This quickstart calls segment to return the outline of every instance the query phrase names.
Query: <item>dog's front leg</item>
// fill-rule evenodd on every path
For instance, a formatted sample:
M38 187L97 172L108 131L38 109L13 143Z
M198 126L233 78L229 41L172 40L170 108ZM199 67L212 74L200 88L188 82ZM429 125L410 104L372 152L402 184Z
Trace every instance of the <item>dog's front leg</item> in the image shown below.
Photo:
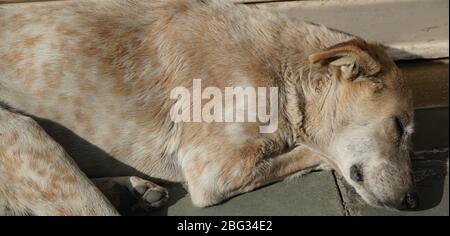
M202 173L192 171L186 172L186 176L191 197L194 204L200 207L211 206L236 195L251 191L257 188L280 180L297 172L320 166L324 163L319 155L307 147L300 146L288 152L273 158L264 159L260 157L249 155L250 156L239 157L235 163L231 157L229 161L221 162L218 160L205 163L201 163L197 160L194 165L197 167L202 166ZM233 163L232 167L229 163ZM185 170L189 170L188 166Z

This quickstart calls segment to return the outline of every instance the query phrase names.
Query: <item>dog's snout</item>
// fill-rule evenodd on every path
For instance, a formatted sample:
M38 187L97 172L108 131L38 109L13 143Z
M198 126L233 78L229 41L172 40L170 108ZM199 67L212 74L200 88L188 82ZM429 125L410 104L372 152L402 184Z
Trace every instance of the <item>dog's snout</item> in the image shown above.
M419 203L419 199L416 191L408 191L401 199L399 210L404 210L413 209L417 207Z

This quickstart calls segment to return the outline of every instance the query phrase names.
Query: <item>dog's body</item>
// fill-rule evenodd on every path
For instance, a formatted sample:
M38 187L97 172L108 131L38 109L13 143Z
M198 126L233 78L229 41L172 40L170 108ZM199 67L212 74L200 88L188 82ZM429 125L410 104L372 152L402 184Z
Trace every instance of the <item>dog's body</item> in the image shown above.
M26 204L24 192L9 193L8 186L21 184L5 177L16 168L6 164L15 158L12 148L27 148L28 143L0 141L0 204L17 214L115 214L114 209L84 176L97 177L133 176L175 182L186 182L193 202L196 206L209 206L233 196L281 179L296 172L318 167L326 161L338 170L344 168L325 157L330 154L318 144L330 142L325 138L332 127L322 109L336 109L313 97L323 93L330 83L319 79L310 81L329 70L321 70L322 59L329 59L330 47L342 44L340 48L357 46L369 50L379 50L354 37L307 23L293 24L281 17L244 6L238 6L222 1L158 1L133 2L108 1L66 4L63 9L58 6L34 7L10 6L0 7L0 100L12 108L33 117L66 150L80 167L66 165L54 171L51 162L59 163L70 157L62 153L53 155L50 161L36 169L23 165L20 173L59 171L55 176L65 173L73 173L70 184L83 196L95 194L98 198L96 207L82 211L73 210L77 204L55 202L43 197L41 202L58 205L59 211L38 211ZM203 87L279 87L279 103L278 128L274 133L260 134L257 123L174 123L169 116L174 100L169 99L171 90L178 86L191 87L194 79L201 79ZM387 77L396 75L393 63L380 54L368 67L360 66L369 74L382 67ZM0 139L13 135L6 125L10 118L0 120ZM403 111L411 119L409 100L401 97ZM398 88L390 97L395 99L408 93ZM2 109L0 118L5 117L22 117ZM48 181L41 176L32 174L29 181ZM35 158L31 154L21 160L27 164ZM45 196L38 189L28 186L30 191ZM47 190L61 194L62 188L51 188ZM30 140L40 147L40 139ZM358 61L365 53L356 52ZM41 139L51 139L41 134Z

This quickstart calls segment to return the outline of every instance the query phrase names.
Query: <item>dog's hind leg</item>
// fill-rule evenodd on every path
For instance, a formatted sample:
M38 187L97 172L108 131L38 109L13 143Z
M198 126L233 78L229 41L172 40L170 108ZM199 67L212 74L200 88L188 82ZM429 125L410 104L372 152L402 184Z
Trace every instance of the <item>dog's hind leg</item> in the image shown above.
M134 176L128 177L116 177L96 178L91 180L120 212L131 212L129 213L146 212L159 208L168 200L168 191L164 188L150 181Z
M33 119L0 108L0 214L5 215L118 215L117 211L107 199L84 174L62 147L49 137L41 127Z

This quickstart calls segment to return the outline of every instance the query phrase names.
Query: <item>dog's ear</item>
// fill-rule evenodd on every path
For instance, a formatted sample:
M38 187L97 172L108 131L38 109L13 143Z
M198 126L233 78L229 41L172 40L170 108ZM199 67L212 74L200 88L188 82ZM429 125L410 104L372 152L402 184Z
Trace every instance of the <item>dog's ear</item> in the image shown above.
M367 44L363 40L359 39L354 39L352 40L338 44L322 51L313 54L309 56L309 62L314 65L329 66L336 68L340 68L341 72L347 77L349 76L352 77L359 74L369 77L376 75L381 69L380 63L372 57L369 53L367 49Z

